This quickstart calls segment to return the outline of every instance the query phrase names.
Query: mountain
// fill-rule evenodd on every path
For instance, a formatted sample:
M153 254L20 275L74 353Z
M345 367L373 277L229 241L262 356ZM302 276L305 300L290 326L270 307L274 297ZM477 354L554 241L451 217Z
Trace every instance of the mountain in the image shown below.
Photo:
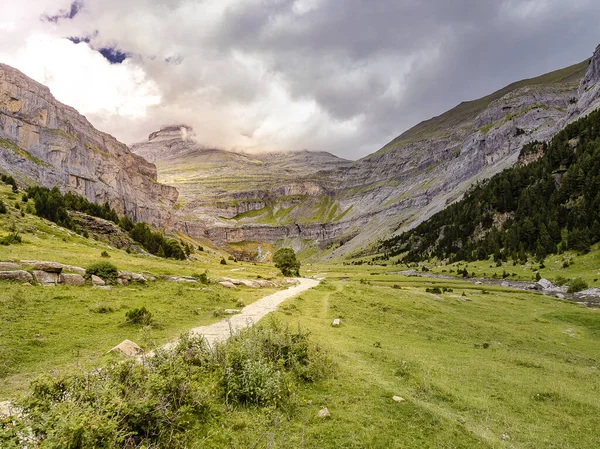
M320 256L332 258L358 254L379 240L412 228L459 199L472 185L514 165L523 146L533 141L548 141L569 122L597 107L600 96L596 83L600 75L600 55L597 51L592 59L538 77L517 82L481 99L462 103L448 112L421 123L399 136L375 153L355 162L340 160L326 153L297 152L262 155L236 153L202 147L191 129L184 126L171 127L152 134L148 141L134 146L133 151L156 162L160 181L177 186L181 193L181 212L184 219L179 221L180 229L196 237L207 237L224 244L237 244L250 241L289 245L298 250L309 246L318 247Z
M179 195L175 188L158 183L156 167L130 151L127 147L108 134L98 131L76 110L57 101L46 87L32 80L17 70L0 63L0 170L11 175L22 185L39 184L48 187L59 186L61 190L75 192L96 203L109 203L119 214L126 214L134 220L165 226L171 223L173 207Z
M404 262L414 262L434 258L461 261L485 260L493 255L497 263L509 259L527 261L527 255L534 254L540 260L558 251L573 250L585 253L590 251L590 246L600 240L600 110L597 110L569 125L554 137L550 143L532 143L522 148L518 164L496 175L483 185L477 186L460 201L438 213L409 232L382 242L380 248L388 257L404 254Z

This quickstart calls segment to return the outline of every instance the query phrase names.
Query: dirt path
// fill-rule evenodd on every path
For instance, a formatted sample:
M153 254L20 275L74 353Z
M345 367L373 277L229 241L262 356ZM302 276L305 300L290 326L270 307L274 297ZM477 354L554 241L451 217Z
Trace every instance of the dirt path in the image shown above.
M266 296L243 308L240 313L215 323L209 325L197 327L190 330L191 333L202 335L211 347L215 342L225 341L230 336L231 331L251 326L269 313L275 311L282 302L318 285L320 281L312 279L298 278L299 284L278 292ZM169 343L163 347L168 349L176 343Z

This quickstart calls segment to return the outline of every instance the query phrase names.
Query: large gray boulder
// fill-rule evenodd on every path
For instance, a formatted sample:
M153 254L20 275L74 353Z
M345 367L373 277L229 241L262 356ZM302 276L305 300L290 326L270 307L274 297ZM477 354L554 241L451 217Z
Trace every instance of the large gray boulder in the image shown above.
M93 286L105 286L106 284L104 280L99 277L95 275L93 275L92 274L91 279Z
M544 278L542 278L534 284L534 288L537 290L547 290L556 289L556 286L553 284L548 280Z
M59 280L59 273L54 272L50 272L39 270L33 270L33 276L35 281L42 285L56 285Z
M19 264L12 262L0 262L0 271L8 271L21 270L22 266Z
M63 265L59 263L55 262L39 262L35 264L34 265L35 270L42 271L50 273L61 273L63 269Z
M0 280L11 280L16 281L29 282L33 281L33 276L29 272L22 270L17 270L13 271L0 271Z
M63 265L63 272L65 271L75 273L82 276L85 276L87 270L81 267L68 265Z
M59 278L58 283L67 285L71 285L78 286L85 285L85 280L83 276L79 274L75 274L63 273L59 275Z

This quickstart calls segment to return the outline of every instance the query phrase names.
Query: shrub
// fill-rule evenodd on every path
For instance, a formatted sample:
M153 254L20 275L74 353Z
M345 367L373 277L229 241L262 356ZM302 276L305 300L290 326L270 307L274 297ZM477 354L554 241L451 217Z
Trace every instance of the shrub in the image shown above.
M126 323L131 324L152 325L152 313L144 307L140 308L136 308L128 310L125 315L126 319Z
M442 290L438 287L434 287L432 288L426 288L426 292L436 294L442 294Z
M7 211L7 209L5 204L1 199L0 202L0 214L5 214Z
M9 245L14 244L18 244L22 243L22 239L18 232L14 231L5 236L1 238L0 239L0 245L8 246Z
M572 280L568 282L568 293L575 293L580 291L585 290L588 288L588 284L580 277L577 278Z
M227 263L225 259L223 258L221 258L220 263L222 265L227 265Z
M90 279L92 275L98 276L105 281L110 283L114 283L119 275L118 270L116 266L109 262L98 262L89 266L86 271L85 279Z
M101 257L106 258L110 258L110 256L108 252L106 251L102 251L101 253Z
M295 252L290 248L281 248L274 253L273 259L274 265L281 271L284 276L299 276L300 262L297 260Z
M202 273L201 273L194 276L199 282L205 285L209 284L209 281L208 276L206 272Z

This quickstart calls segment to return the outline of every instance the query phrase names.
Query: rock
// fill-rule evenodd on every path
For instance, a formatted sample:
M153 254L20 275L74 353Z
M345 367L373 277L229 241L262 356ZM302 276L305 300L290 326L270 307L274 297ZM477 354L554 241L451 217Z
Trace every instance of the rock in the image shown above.
M327 407L322 408L324 409L319 410L319 411L316 415L317 418L330 418L331 416L331 415Z
M128 281L129 280L118 277L116 281L119 285L124 286L128 285Z
M600 288L589 288L589 289L574 293L573 297L576 299L600 299Z
M4 401L0 402L0 419L6 417L14 416L15 417L19 417L21 416L21 412L19 408L14 407L10 401Z
M260 288L260 283L259 285L256 281L248 280L240 280L240 284L246 286L244 287L253 288Z
M502 434L501 437L502 440L509 440L511 439L509 435L507 434Z
M116 352L121 354L127 357L135 357L143 353L143 349L137 344L130 340L126 339L118 345L113 348L107 352Z
M83 276L79 274L61 273L59 276L58 283L61 284L78 286L85 285L85 280Z
M19 264L11 262L0 262L0 271L10 271L21 270L22 266Z
M544 278L542 278L534 284L534 288L537 290L547 290L554 289L557 287L548 280Z
M276 285L274 282L266 280L259 280L255 281L260 287L265 288L276 287Z
M477 281L476 280L475 285L481 285L484 284L480 281Z
M34 265L35 270L42 271L50 273L61 273L63 269L63 265L59 263L55 262L39 262L35 264Z
M223 278L223 282L228 282L232 284L237 286L242 284L242 281L238 279L234 279L225 277Z
M119 278L128 282L131 281L131 282L144 283L146 282L146 278L141 274L132 272L124 271L119 271Z
M193 278L189 278L176 276L164 275L160 275L160 278L167 281L171 282L186 283L197 283L197 280Z
M21 150L30 154L27 158L17 151L3 150L0 156L0 166L17 179L28 178L30 182L51 188L55 186L85 196L89 201L107 202L121 215L126 212L133 220L158 226L170 224L173 209L178 197L177 189L158 183L156 166L130 151L128 147L111 136L94 128L88 120L74 109L61 103L55 99L48 88L38 83L12 67L0 63L0 137L10 141Z
M49 272L38 270L33 270L33 276L36 282L42 285L57 285L59 278L59 274L56 272Z
M339 327L341 325L341 321L338 317L338 319L334 319L332 323L333 328L334 327Z
M33 277L29 272L22 270L17 270L15 271L0 271L0 280L9 280L18 281L33 282Z
M66 272L64 271L75 273L82 276L85 276L86 272L86 270L84 268L80 267L67 265L63 265L63 272Z
M392 397L393 401L394 401L398 403L403 402L405 402L405 399L399 396L394 396Z
M106 284L104 280L99 277L95 275L92 275L91 278L92 284L95 286L105 286Z
M230 315L239 314L240 312L240 310L236 309L226 309L225 308L224 313Z
M219 282L218 284L226 288L232 289L236 289L236 287L232 282L226 281L221 281L223 282Z

